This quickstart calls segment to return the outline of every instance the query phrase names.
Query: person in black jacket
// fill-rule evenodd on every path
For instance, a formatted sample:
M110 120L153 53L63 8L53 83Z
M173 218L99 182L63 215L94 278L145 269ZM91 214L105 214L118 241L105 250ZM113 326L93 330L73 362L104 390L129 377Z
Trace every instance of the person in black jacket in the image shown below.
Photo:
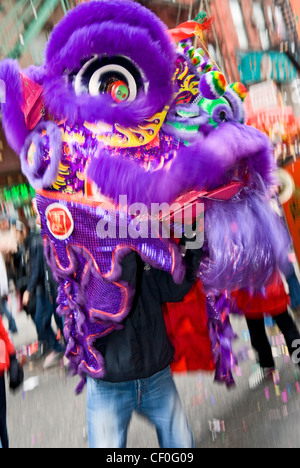
M38 336L39 344L42 349L41 354L47 352L49 353L45 360L44 368L50 367L53 364L60 358L63 351L63 346L57 340L51 324L53 315L57 324L59 323L56 314L56 297L57 291L52 281L50 281L49 274L50 273L45 260L41 236L39 232L30 234L26 240L27 252L28 250L27 259L30 265L30 272L26 289L23 295L23 305L27 307L31 299L35 296L36 301L34 321L36 326ZM58 327L62 331L62 324Z
M87 389L87 412L89 444L91 448L126 448L127 429L134 410L147 417L156 427L159 444L161 448L193 448L193 437L169 367L174 355L174 349L168 338L163 316L162 304L166 302L177 302L182 301L194 284L201 254L201 250L189 250L186 254L187 269L185 278L181 285L175 284L171 275L163 271L155 269L144 263L134 251L124 258L122 265L122 280L126 281L134 287L136 292L131 311L123 324L123 328L98 340L95 345L105 359L106 374L104 379L93 379L88 376Z

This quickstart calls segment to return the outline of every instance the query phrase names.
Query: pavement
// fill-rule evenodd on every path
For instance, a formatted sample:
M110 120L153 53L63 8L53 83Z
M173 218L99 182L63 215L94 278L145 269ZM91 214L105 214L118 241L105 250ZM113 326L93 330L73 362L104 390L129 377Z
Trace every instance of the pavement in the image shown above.
M255 391L249 389L248 378L256 367L255 355L252 350L245 320L239 317L232 317L232 325L238 336L234 346L235 351L239 358L239 363L235 370L236 387L228 391L225 386L214 383L213 374L200 372L176 375L175 380L188 418L194 434L195 448L300 448L300 373L291 362L282 343L282 338L278 333L272 338L273 348L279 375L278 385L271 381L264 384ZM88 448L86 417L86 389L79 396L75 396L75 388L78 382L78 378L70 376L61 359L54 368L43 370L43 360L29 359L24 366L25 378L23 387L16 393L11 393L7 388L7 411L8 429L11 448ZM138 415L134 414L129 428L127 448L159 448L155 430L149 422ZM37 340L34 324L23 311L16 316L19 333L12 338L18 349Z

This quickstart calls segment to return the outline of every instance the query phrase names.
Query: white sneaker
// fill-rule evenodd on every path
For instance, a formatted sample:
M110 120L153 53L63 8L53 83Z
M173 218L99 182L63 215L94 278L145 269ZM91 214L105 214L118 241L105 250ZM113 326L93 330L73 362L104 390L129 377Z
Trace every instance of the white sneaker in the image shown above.
M266 381L271 380L273 380L273 376L275 372L275 368L264 368L258 367L256 371L251 375L249 379L249 383L250 389L254 390L258 388L258 387Z
M47 356L44 362L43 368L46 369L47 369L57 364L58 361L60 360L62 353L60 353L53 351Z

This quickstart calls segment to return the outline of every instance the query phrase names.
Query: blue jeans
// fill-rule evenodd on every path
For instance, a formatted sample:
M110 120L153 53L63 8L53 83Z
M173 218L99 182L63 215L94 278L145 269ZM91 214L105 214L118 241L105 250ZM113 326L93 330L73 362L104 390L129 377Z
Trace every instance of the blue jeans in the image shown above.
M4 375L0 377L0 448L8 448L9 446L7 430L6 417L6 394L5 383L5 379Z
M54 315L55 311L54 307L48 299L45 294L37 294L36 301L37 299L36 306L35 322L39 341L44 343L48 350L53 350L57 352L62 352L63 350L62 346L57 342L56 337L51 324L53 314Z
M133 410L145 416L155 425L160 448L193 448L193 437L169 367L164 370L155 374L151 378L117 383L112 383L93 379L88 376L87 387L87 415L89 444L90 448L125 448L127 440L127 431Z
M18 331L15 320L14 319L12 314L9 310L7 305L7 301L5 298L1 298L0 301L0 313L2 317L3 315L7 318L9 326L9 331L13 333L17 333Z

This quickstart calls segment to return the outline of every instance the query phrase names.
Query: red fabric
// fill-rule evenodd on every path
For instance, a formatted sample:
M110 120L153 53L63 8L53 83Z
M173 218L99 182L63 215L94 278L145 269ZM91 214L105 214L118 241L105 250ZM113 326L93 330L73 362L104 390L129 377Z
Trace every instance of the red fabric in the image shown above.
M264 315L276 316L286 311L291 300L285 290L284 285L279 273L275 273L265 289L265 295L261 292L253 294L246 290L240 290L232 293L232 295L236 300L237 305L240 310L244 312L245 317L251 319L259 319L264 317Z
M0 376L2 376L4 372L8 370L10 365L10 361L9 356L15 354L15 350L14 346L10 340L7 332L4 326L0 315Z
M23 110L26 125L29 130L34 129L41 119L43 114L44 104L42 96L43 88L38 84L32 81L27 77L21 73L22 90L24 99L24 103L22 107L22 112Z
M188 21L180 24L174 29L169 29L168 32L171 38L175 43L182 40L187 39L195 35L201 31L205 31L211 29L214 19L210 18L202 24L199 23L193 20Z
M198 280L182 302L176 303L168 303L163 306L164 315L168 336L175 349L175 355L174 360L171 366L173 372L181 372L203 370L212 372L215 368L213 361L212 348L207 325L206 304L206 297L203 290L201 282Z

